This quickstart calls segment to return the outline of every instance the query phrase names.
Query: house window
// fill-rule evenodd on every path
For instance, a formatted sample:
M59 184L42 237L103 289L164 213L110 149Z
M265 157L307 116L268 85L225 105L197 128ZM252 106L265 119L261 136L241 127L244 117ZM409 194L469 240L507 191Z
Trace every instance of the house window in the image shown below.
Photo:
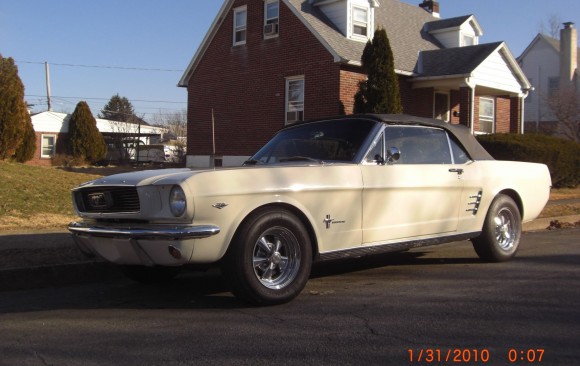
M549 97L551 97L555 95L558 91L559 89L559 77L549 77L548 80L548 91Z
M475 37L471 35L463 34L462 37L462 46L471 46L475 45Z
M264 35L266 38L270 37L274 37L278 35L279 21L279 0L266 0L264 6Z
M298 77L286 78L286 124L290 124L295 122L304 120L304 76Z
M353 25L352 30L353 36L359 36L367 38L368 36L368 9L359 7L357 6L353 6L352 11L352 21Z
M449 122L450 118L449 105L449 95L446 93L435 92L434 97L434 118L447 122Z
M487 98L481 97L479 105L479 132L484 133L494 133L494 124L495 118L494 98Z
M234 30L233 28L234 33L233 38L234 40L233 45L241 45L246 43L247 29L247 8L248 7L245 6L234 9Z
M55 149L56 135L42 135L41 138L41 158L50 158L54 156L55 154Z

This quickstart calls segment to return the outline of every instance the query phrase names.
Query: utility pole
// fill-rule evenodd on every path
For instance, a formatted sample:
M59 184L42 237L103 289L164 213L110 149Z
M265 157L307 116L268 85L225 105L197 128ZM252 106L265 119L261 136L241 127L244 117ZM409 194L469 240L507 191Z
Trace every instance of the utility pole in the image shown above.
M51 100L50 81L49 66L48 62L45 62L45 67L46 83L47 95L47 99L48 111L52 111Z

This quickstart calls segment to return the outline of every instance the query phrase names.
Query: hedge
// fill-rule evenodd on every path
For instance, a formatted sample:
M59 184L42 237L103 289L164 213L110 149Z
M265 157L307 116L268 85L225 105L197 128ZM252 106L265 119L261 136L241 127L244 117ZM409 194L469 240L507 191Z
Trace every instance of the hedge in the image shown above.
M522 135L508 134L491 134L489 135L480 135L477 138L481 145L497 160L523 161L530 162L542 163L548 166L551 176L553 186L558 188L563 187L574 187L578 185L580 181L580 144L572 141L550 136L538 134L526 134Z

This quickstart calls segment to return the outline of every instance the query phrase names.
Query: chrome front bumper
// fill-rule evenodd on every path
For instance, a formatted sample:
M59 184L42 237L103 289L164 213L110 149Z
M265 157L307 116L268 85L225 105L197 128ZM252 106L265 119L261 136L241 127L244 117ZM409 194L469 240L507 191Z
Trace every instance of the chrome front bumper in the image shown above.
M86 255L91 257L98 256L116 264L153 266L157 265L172 266L187 264L191 261L197 239L201 239L216 235L220 232L220 227L213 225L184 226L178 225L152 225L144 227L114 226L100 226L93 222L71 222L68 227L78 248Z
M71 222L67 229L74 234L88 236L108 238L133 239L146 240L174 240L195 239L206 238L218 234L220 230L219 226L211 225L187 226L176 226L141 228L109 227L94 226L83 222Z

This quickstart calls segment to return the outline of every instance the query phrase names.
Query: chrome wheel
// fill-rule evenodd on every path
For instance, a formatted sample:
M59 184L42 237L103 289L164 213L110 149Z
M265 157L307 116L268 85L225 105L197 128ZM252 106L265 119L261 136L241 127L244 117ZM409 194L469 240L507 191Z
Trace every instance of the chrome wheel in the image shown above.
M495 237L499 247L503 250L509 251L513 248L517 233L516 230L518 230L514 227L515 217L512 211L508 207L503 207L497 214L494 219L495 227Z
M292 282L300 270L300 260L301 256L299 243L293 233L287 229L282 227L273 227L262 233L256 242L253 249L253 269L256 277L262 285L270 289L279 289L283 288Z
M302 221L292 213L279 207L264 207L256 210L246 219L237 232L222 262L222 272L229 284L232 291L235 295L248 302L257 305L271 305L285 303L298 296L306 284L310 274L313 250L309 234Z
M508 260L514 256L518 249L521 236L521 231L522 227L520 211L514 200L507 195L499 194L492 202L485 219L481 235L472 239L473 246L479 257L487 261L500 262Z

